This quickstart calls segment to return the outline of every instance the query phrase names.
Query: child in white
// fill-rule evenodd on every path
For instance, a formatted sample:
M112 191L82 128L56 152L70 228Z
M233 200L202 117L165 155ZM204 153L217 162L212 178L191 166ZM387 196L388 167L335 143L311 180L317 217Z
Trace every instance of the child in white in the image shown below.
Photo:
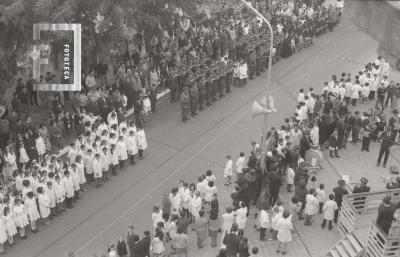
M295 173L292 167L289 167L287 171L287 192L292 192L292 188L294 184L294 181Z
M309 190L309 194L306 195L306 200L305 211L306 217L304 225L311 225L312 221L312 217L317 213L319 204L317 199L315 197L315 190L316 189L312 188Z
M267 210L267 208L263 208L260 213L260 219L259 217L260 227L260 241L264 241L266 240L265 236L267 231L270 231L271 227L272 219L270 211L271 210ZM270 237L269 239L271 239Z
M273 234L272 236L273 240L275 240L277 239L277 235L278 231L277 225L279 221L283 216L282 215L279 211L279 208L274 206L271 221L271 225Z
M322 228L324 228L326 224L327 220L328 222L328 227L330 231L333 227L332 225L332 221L334 218L334 214L335 212L338 208L337 204L334 200L334 195L332 194L329 195L329 200L324 204L323 209L323 222L321 225Z
M225 185L230 185L232 183L231 181L233 170L233 163L230 155L227 155L226 157L227 161L225 165L224 174L224 176L226 179Z

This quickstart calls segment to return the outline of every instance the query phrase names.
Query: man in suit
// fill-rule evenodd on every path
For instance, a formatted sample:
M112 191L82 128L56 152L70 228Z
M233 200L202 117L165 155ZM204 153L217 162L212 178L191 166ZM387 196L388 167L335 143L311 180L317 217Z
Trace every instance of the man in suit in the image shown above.
M390 147L393 146L395 139L395 134L389 126L382 134L380 137L381 143L380 151L379 152L378 156L377 167L381 166L380 165L381 160L383 156L384 153L385 155L383 165L384 168L386 168L386 164L389 156L390 151Z
M238 227L237 223L233 223L232 225L231 232L225 236L222 243L226 245L227 257L236 257L239 252L240 240L239 236L237 235Z

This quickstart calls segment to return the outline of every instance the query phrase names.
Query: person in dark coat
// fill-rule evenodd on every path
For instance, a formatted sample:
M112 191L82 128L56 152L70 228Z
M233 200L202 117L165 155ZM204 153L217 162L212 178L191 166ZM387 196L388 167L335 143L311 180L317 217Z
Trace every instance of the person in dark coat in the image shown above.
M378 216L376 222L379 227L386 233L388 233L391 225L393 221L393 215L396 209L392 206L391 202L391 198L392 197L388 196L383 199L383 203L379 206L378 211Z
M378 156L377 167L381 166L380 165L381 160L383 156L384 155L383 167L386 168L386 164L389 156L390 150L390 149L393 145L395 141L395 133L393 133L391 128L389 126L386 131L384 131L380 137L381 143L380 151L379 152Z
M308 182L308 180L310 176L308 174L307 165L304 161L300 163L299 164L299 165L295 170L294 184L297 186L301 180L305 181L306 185Z
M312 143L311 142L310 134L309 130L305 130L303 134L300 139L300 155L303 159L305 155L305 153L306 151L310 149Z
M333 189L334 194L335 196L335 200L339 209L335 210L334 217L334 222L337 223L338 216L341 206L342 206L343 196L349 194L349 192L344 188L345 186L345 181L341 179L341 180L338 181L338 186Z
M232 224L231 232L225 236L222 243L226 245L227 257L237 257L238 252L239 254L240 241L241 243L239 236L237 235L238 229L238 225L235 223Z
M339 116L339 118L336 123L335 125L338 133L338 143L339 143L338 147L339 151L343 146L344 145L343 141L346 140L345 133L346 135L346 125L344 119L345 121L345 116Z
M371 189L371 187L367 186L368 181L369 180L363 177L360 180L360 184L354 187L353 192L353 194L365 193L370 191ZM354 198L354 204L353 204L355 209L362 209L365 207L366 197L364 196L362 197L358 197Z
M281 184L281 177L279 176L277 167L275 167L274 171L269 173L268 175L269 183L269 193L270 191L269 200L269 204L270 206L274 206L278 198L280 188Z
M308 193L308 191L306 187L306 183L304 180L300 180L295 188L295 196L302 204L301 208L298 214L299 218L299 220L303 220L304 219L303 214L306 202L306 196Z
M134 227L135 226L132 225L128 226L127 239L126 241L129 249L130 255L132 257L133 255L133 250L138 240L139 242L139 236L137 236L134 232ZM135 242L135 238L137 239Z
M136 245L136 250L134 254L134 257L145 257L150 256L150 246L151 242L150 231L144 231L144 236Z
M339 143L338 134L337 130L333 130L335 131L329 136L329 143L330 157L332 158L337 157L335 158L340 158L339 153L338 155Z
M322 115L320 120L318 124L319 130L319 145L324 145L327 140L329 136L330 122L327 115Z

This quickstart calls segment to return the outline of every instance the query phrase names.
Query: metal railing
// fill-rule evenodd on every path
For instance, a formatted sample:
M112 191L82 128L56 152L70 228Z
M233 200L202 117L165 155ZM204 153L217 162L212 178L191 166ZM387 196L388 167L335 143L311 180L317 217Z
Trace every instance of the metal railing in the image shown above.
M361 221L360 216L371 213L377 212L379 206L382 202L383 198L387 196L391 196L393 202L400 202L400 189L389 190L372 192L347 195L343 196L343 200L341 209L339 214L338 223L338 231L342 237L351 232L357 228L357 221Z
M365 248L364 257L396 257L400 256L400 238L392 238L388 236L385 232L381 230L377 224L373 220L370 226L369 233L367 241Z

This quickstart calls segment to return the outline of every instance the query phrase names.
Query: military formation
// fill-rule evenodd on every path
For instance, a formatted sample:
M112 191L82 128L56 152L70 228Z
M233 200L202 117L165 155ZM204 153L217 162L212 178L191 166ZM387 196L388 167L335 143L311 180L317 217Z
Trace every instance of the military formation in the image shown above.
M247 83L238 76L233 75L237 72L241 65L247 65L249 68L249 76L251 80L254 75L260 75L268 66L269 43L267 34L260 33L247 37L233 45L227 56L221 57L220 56L216 59L198 57L192 63L184 64L178 68L173 68L169 85L171 102L175 102L178 94L180 97L182 122L188 121L190 116L194 117L198 115L198 111L203 111L225 96L232 92L232 87L242 87ZM274 45L279 45L280 41L278 39Z

